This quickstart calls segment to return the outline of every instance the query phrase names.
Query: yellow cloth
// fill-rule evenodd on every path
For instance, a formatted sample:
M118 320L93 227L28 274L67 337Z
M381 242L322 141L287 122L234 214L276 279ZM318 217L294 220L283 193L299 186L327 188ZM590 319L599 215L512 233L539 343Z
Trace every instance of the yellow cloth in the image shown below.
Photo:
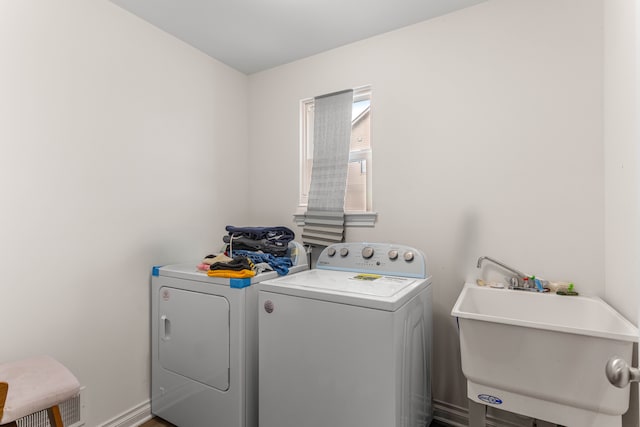
M234 278L248 278L253 277L257 274L251 270L244 269L242 270L211 270L207 271L207 275L211 277Z

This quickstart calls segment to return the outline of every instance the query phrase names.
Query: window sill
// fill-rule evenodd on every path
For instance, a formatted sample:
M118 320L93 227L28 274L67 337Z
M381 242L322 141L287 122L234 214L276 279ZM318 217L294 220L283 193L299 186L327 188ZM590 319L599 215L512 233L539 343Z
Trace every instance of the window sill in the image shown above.
M377 218L377 212L345 212L345 227L374 227L375 222ZM298 212L293 215L294 217L294 221L297 226L302 227L305 225L305 212Z

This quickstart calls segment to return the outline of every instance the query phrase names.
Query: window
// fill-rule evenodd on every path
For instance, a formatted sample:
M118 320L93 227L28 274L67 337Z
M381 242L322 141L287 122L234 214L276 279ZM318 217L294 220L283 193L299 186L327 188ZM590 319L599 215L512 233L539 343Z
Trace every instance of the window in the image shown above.
M345 213L369 212L372 210L371 191L371 159L372 155L371 148L371 87L365 87L354 90L352 112L352 124L345 204ZM301 141L300 184L300 206L307 206L313 162L313 139L314 99L306 99L301 102Z

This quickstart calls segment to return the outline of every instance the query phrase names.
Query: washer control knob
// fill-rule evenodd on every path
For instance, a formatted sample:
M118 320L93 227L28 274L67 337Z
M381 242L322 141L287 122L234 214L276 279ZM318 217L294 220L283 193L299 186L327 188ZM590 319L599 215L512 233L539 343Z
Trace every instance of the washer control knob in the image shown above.
M414 260L414 254L412 251L408 251L404 253L404 259L405 261L410 262Z
M366 259L368 259L372 257L374 253L374 249L371 247L364 247L362 251L362 257Z
M390 250L388 253L388 258L391 260L396 260L398 257L398 251L396 250Z
M345 247L344 247L340 249L340 256L342 257L346 257L349 253L349 249Z
M335 256L336 252L336 249L332 247L329 247L327 250L327 254L330 258L331 257Z

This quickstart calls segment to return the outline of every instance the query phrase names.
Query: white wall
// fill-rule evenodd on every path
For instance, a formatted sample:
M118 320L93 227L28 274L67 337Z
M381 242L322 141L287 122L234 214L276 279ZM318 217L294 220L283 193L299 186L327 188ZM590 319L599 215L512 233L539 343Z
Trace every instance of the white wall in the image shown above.
M640 175L638 171L638 139L640 135L638 131L638 98L639 94L638 81L639 44L636 33L640 28L636 12L637 5L635 1L613 0L605 2L605 34L604 91L605 95L604 110L606 221L606 298L630 319L637 321L640 280L640 273L638 240L640 236L639 221L640 216L638 194Z
M149 25L107 1L63 0L23 0L0 2L0 255L2 270L0 289L2 336L0 362L40 353L50 353L67 365L87 388L87 426L96 426L149 399L149 281L151 265L196 259L220 247L225 224L246 222L246 196L248 181L231 159L247 158L247 77L227 67Z
M380 214L375 229L348 229L347 240L390 241L415 245L427 254L433 275L435 323L434 398L466 407L465 383L459 365L458 336L450 311L466 279L479 277L475 265L478 256L491 255L527 272L550 279L574 281L579 291L604 295L604 254L603 65L602 0L551 0L493 0L474 7L257 74L249 76L251 169L269 176L269 191L256 191L251 196L252 220L288 224L297 205L298 107L299 99L365 84L373 86L372 123L374 210Z
M604 1L604 134L605 195L605 263L606 281L605 298L623 314L637 324L640 304L640 214L640 176L639 171L640 137L640 8L637 1L618 0ZM634 414L633 420L629 415L625 425L630 427L638 426L638 389L636 383L631 387L632 393L630 414Z

